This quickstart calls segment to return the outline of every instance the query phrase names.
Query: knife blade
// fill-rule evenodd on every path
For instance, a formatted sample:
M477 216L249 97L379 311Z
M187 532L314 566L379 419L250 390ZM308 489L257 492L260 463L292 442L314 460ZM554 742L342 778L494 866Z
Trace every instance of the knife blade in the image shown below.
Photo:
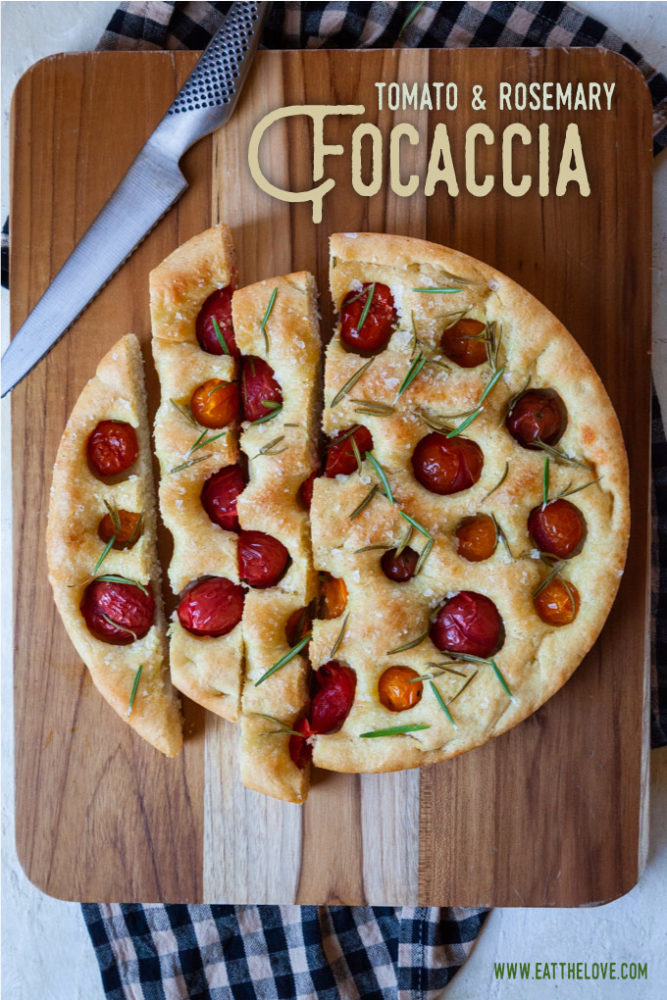
M261 27L271 3L242 0L231 4L222 26L212 38L182 88L118 186L12 340L2 357L1 393L3 397L23 378L54 345L189 186L179 166L180 157L197 141L223 125L233 113L261 36Z

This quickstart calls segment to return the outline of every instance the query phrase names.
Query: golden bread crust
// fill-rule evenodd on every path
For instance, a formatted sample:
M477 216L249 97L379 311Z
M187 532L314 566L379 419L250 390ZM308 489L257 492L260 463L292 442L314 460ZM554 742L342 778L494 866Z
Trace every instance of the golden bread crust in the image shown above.
M311 515L315 566L346 580L349 620L337 657L357 670L355 703L340 732L315 738L313 763L338 771L387 771L437 762L479 745L525 719L562 686L596 640L614 600L623 569L629 530L628 467L619 424L603 385L586 356L560 322L536 299L500 272L458 252L409 238L370 234L341 234L331 237L331 290L337 311L348 292L374 280L390 286L400 317L386 350L379 354L353 389L331 408L333 397L366 360L342 348L338 329L326 351L324 428L329 435L360 421L372 432L374 454L389 478L396 505L378 495L356 519L348 517L378 478L367 459L360 475L316 480ZM567 562L563 575L578 588L582 603L574 623L558 628L544 624L533 610L532 592L547 575L527 531L527 514L543 500L544 454L520 447L502 426L508 400L524 388L529 375L531 387L555 387L567 407L569 424L557 447L591 467L586 469L551 459L550 496L598 477L600 481L572 498L586 519L587 535L581 552ZM449 371L429 362L398 400L398 390L418 349L430 359L438 355L441 332L463 308L470 317L503 326L499 365L505 372L464 436L478 443L485 456L480 480L471 488L450 496L439 496L423 488L413 476L410 459L415 446L431 430L420 414L433 421L474 407L489 379L489 365L466 370L449 361ZM465 589L484 594L494 601L504 621L506 639L495 659L514 696L509 698L489 665L451 664L462 676L444 671L434 682L451 709L457 728L452 727L427 682L417 706L397 714L383 707L377 696L377 681L387 666L406 665L425 675L433 671L432 662L447 663L428 637L415 647L397 654L389 653L427 631L430 618L445 597ZM381 572L379 551L356 552L369 545L398 544L407 528L398 508L410 514L434 536L435 544L418 577L398 586ZM492 558L478 564L465 561L457 553L454 531L461 518L481 512L493 514L507 539L512 557L500 542ZM340 623L316 621L310 652L313 668L326 661ZM407 735L360 740L361 733L408 723L424 723L430 728ZM388 416L359 415L353 397L395 407ZM455 294L429 294L413 290L426 287L461 287ZM415 533L411 545L420 550L425 539ZM458 697L457 693L476 669L477 674Z
M165 625L160 596L160 567L157 560L155 506L152 476L150 436L148 425L141 353L137 338L130 333L115 344L98 365L96 375L85 386L72 411L60 444L55 464L47 524L47 557L54 598L70 639L89 670L96 687L121 718L153 746L170 757L179 752L182 745L182 724L178 699L170 683L165 661ZM140 538L130 550L110 550L99 572L127 577L153 589L156 606L156 622L143 638L126 646L116 646L100 641L89 632L80 611L82 596L105 546L98 534L99 523L107 513L105 502L118 508L143 513L143 528ZM90 434L101 420L119 420L131 424L136 430L140 455L130 476L112 485L105 484L89 470L85 449ZM128 716L133 684L140 665L141 672L131 712Z

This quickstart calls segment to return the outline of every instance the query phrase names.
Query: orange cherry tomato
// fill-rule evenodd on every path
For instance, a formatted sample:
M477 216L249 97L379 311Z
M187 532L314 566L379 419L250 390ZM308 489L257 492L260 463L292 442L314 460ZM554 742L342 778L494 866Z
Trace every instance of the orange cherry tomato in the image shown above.
M580 604L580 597L576 587L571 583L566 583L556 576L533 600L535 609L540 618L548 624L556 626L568 625L574 621L578 612Z
M474 516L465 517L459 524L455 533L457 540L458 547L457 551L460 556L468 561L475 562L486 560L492 556L497 546L497 532L495 523L492 517L486 514L479 514Z
M466 368L476 367L486 362L488 357L484 340L471 339L481 336L486 326L480 321L469 318L463 318L442 333L441 348L444 355L461 367Z
M116 535L112 548L117 549L131 548L141 536L142 528L142 514L121 509L116 511L117 515L116 524L110 514L105 515L100 522L98 529L99 537L106 543L110 542L112 538Z
M309 607L304 607L294 610L287 620L285 628L285 635L290 648L294 646L312 630L312 621Z
M344 581L327 573L320 573L319 588L318 617L325 619L333 619L339 617L346 608L348 592Z
M418 676L417 671L405 666L391 666L381 675L378 685L378 692L381 703L392 712L401 712L413 707L420 701L423 691L423 684L419 681L410 682Z
M228 382L215 379L210 379L198 387L191 397L190 406L193 416L201 426L213 429L223 428L237 418L239 405L238 388L236 382Z

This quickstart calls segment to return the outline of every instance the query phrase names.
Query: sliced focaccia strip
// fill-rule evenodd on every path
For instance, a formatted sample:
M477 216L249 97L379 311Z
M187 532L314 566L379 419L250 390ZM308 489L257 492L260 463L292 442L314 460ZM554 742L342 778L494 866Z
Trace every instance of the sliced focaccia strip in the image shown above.
M159 494L162 517L173 538L174 549L168 572L172 592L180 596L204 577L221 578L238 586L237 538L232 525L222 517L223 524L214 522L201 499L213 477L238 465L238 391L237 352L231 325L231 295L235 280L234 253L229 229L222 224L196 236L177 249L150 274L153 353L161 387L161 402L155 420L155 443L161 471ZM224 635L198 635L184 629L177 611L170 627L170 662L173 682L184 694L229 720L238 718L242 672L242 645L240 624Z
M335 621L314 622L310 654L315 673L309 720L318 731L311 739L314 764L335 770L382 771L431 763L471 749L525 719L565 682L594 642L611 607L623 568L629 523L627 462L617 418L597 374L575 341L549 311L503 274L465 255L414 239L370 234L332 236L331 288L339 320L326 358L324 430L332 438L324 475L315 481L311 511L315 566L345 581L348 597L343 638L334 643ZM316 721L320 685L335 684L347 695L346 714L327 727ZM359 423L353 434L361 463L335 439ZM558 530L548 532L544 514L560 503ZM469 556L465 554L466 529L474 520ZM492 532L486 552L481 522ZM550 605L538 595L556 587Z
M308 700L308 665L305 653L295 655L283 666L268 676L268 671L290 653L293 644L288 623L296 621L293 634L299 634L299 617L304 610L295 596L276 592L250 591L246 598L243 621L246 662L246 677L243 696L243 713L241 723L241 778L246 787L290 802L302 802L308 794L309 766L298 767L290 755L290 732L303 716Z
M291 615L299 616L315 596L317 580L313 569L307 503L302 488L315 469L317 455L320 345L315 284L312 275L303 272L261 282L235 292L233 300L234 329L243 358L242 395L246 411L240 445L248 460L249 482L238 502L241 554L241 575L251 586L254 580L244 576L244 540L257 541L259 561L277 558L276 575L268 577L269 589L249 593L244 610L243 625L246 654L246 683L244 688L241 756L242 780L248 787L290 801L304 801L308 787L308 767L298 768L289 755L289 735L275 735L278 724L255 713L271 716L289 729L303 715L306 706L308 664L304 650L255 688L255 680L279 661L302 639L302 629L287 627ZM279 576L280 558L290 559L284 574ZM267 535L272 539L268 545L261 539Z
M148 423L141 353L136 337L130 334L122 338L99 363L96 375L84 388L70 416L56 458L47 527L47 558L55 601L70 639L88 668L98 690L121 717L145 739L169 757L179 752L182 745L182 723L177 695L172 689L165 661L166 631L160 596L160 567L157 560L155 508ZM112 617L114 604L109 595L129 594L129 617ZM108 632L107 641L92 633L82 612L82 602L103 634ZM102 460L110 476L98 476L100 467L89 462L89 455L95 461ZM107 450L109 434L119 443ZM115 541L127 547L114 549Z

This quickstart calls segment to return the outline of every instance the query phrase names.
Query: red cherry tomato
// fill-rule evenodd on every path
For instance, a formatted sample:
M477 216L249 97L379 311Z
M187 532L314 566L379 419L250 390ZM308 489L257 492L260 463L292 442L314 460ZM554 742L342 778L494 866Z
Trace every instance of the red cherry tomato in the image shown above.
M296 610L290 615L286 623L285 630L285 636L290 648L294 646L312 630L312 620L309 607L305 607Z
M244 592L242 588L228 579L220 577L211 577L203 580L188 589L180 600L177 611L181 626L193 635L215 637L226 635L239 623L242 617L244 600Z
M245 480L241 467L237 465L230 465L213 474L204 484L201 494L201 501L204 509L212 522L229 531L237 531L239 527L237 508L238 497L245 487Z
M109 513L103 517L98 527L99 537L107 544L115 536L112 548L119 550L132 547L142 534L142 515L138 513L120 509L115 512L116 516L115 522Z
M135 429L129 423L113 420L104 420L99 423L90 435L87 442L87 457L89 465L94 474L100 477L110 477L118 475L128 470L135 462L139 453L137 437Z
M410 547L406 547L398 556L396 548L391 549L384 553L380 560L382 569L385 575L394 582L402 583L408 581L414 576L417 563L420 555Z
M446 601L439 611L430 629L430 637L439 650L455 654L459 653L477 656L485 659L493 655L500 647L504 639L503 623L495 605L488 597L474 592L462 591Z
M332 438L328 447L325 470L325 477L334 478L338 475L351 475L357 468L357 463L352 444L353 437L363 461L365 453L373 449L373 441L370 431L362 425L355 425L354 430L350 428L341 431Z
M539 450L539 446L533 442L540 441L551 446L555 445L561 438L567 426L567 411L562 399L554 389L530 389L523 393L514 404L505 421L507 430L522 447L533 450Z
M348 351L367 356L380 352L385 348L390 338L397 316L392 295L388 286L376 282L373 286L364 283L362 291L350 291L343 301L341 309L341 342ZM371 287L373 287L371 302L363 323L359 329L359 323L366 306Z
M310 723L313 733L326 734L340 729L351 709L354 699L356 687L356 674L352 669L334 660L320 667L315 674L315 684L316 690L311 702Z
M312 758L312 746L307 742L308 738L314 734L307 719L304 718L295 724L294 728L296 732L304 734L300 736L291 735L289 742L289 753L292 760L299 769L303 770Z
M459 437L447 438L446 434L439 432L432 432L419 441L412 455L413 472L419 483L431 492L441 495L449 495L469 488L479 480L484 462L483 454L477 443L467 438Z
M194 391L190 401L190 408L195 419L203 427L214 429L221 429L236 419L238 415L239 405L238 387L236 382L229 382L216 379L209 379Z
M102 641L116 645L127 645L145 636L153 624L155 609L154 596L149 586L146 594L138 585L103 581L93 581L85 590L80 609L89 630L93 636Z
M239 536L238 543L239 574L242 581L255 588L262 589L274 586L282 578L288 567L290 560L288 551L278 539L262 532L256 531L242 531Z
M208 353L219 355L228 353L233 357L239 357L240 353L236 344L232 321L232 295L235 287L231 284L212 293L205 301L197 317L196 324L196 335L201 348ZM215 330L214 319L216 320L221 335L227 347L226 352L219 340Z
M243 358L242 367L242 386L241 386L243 414L245 420L252 421L271 415L283 400L282 390L275 378L273 368L265 361L258 357L248 356Z
M585 534L585 521L580 511L575 505L564 499L556 499L543 507L536 507L529 516L528 525L529 534L537 547L541 552L553 555L560 559L566 559L575 555L580 551Z
M472 339L481 335L486 326L478 320L467 318L463 318L452 326L444 331L441 338L441 348L444 355L461 367L466 368L476 367L488 361L485 341Z
M302 506L308 511L310 510L312 502L313 490L313 484L319 473L315 469L310 475L300 486L298 492L298 498Z

